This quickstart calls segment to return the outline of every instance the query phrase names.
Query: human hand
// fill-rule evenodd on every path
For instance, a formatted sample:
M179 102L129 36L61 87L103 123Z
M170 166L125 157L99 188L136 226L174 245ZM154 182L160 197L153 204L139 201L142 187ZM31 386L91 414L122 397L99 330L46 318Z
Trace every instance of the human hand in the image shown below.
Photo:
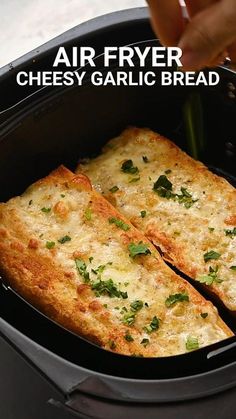
M185 0L189 16L189 23L183 18L179 0L147 0L150 8L153 28L162 43L167 46L178 46L183 50L183 55L181 61L185 70L197 70L206 66L218 65L228 55L234 63L236 60L236 0Z

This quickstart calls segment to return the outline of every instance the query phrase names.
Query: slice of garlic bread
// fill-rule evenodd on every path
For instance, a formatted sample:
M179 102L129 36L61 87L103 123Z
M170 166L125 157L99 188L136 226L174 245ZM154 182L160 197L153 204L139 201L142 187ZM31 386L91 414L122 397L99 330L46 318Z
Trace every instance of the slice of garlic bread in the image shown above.
M178 354L222 340L233 334L221 319L212 303L207 301L190 285L174 273L162 260L154 246L121 215L117 211L108 201L91 188L88 178L83 175L75 175L64 167L60 167L45 178L35 183L22 195L0 205L0 271L14 289L50 317L67 328L97 343L106 349L125 354L156 357Z
M105 195L110 202L122 213L157 246L162 250L165 259L169 261L184 273L202 283L223 302L228 309L236 311L236 189L224 179L212 173L201 163L191 158L173 143L148 129L128 128L119 137L110 141L104 149L104 153L87 164L79 166L78 170L82 171L89 176L96 189Z

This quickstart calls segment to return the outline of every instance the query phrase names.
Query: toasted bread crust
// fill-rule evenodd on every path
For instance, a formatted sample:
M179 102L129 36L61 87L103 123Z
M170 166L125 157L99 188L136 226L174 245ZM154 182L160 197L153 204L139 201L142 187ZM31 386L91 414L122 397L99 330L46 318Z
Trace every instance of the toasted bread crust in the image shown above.
M153 245L105 199L92 189L88 178L81 174L75 175L65 168L61 167L45 178L35 183L20 197L13 198L5 204L0 204L0 271L16 291L47 315L68 329L110 350L129 355L152 356L164 356L186 352L185 341L188 335L197 336L200 347L232 336L232 332L221 319L211 302L206 301L195 289L166 266ZM127 291L127 298L114 295L100 294L93 287L99 280L106 281L110 278L114 279L114 284L123 292ZM130 309L130 305L134 300L148 300L148 304L135 313L135 320L133 324L124 323L124 316ZM129 255L128 244L142 242L152 253L138 256L132 259ZM182 292L188 294L189 302L179 302L168 309L165 304L167 295ZM148 336L148 345L140 344L146 335L142 326L148 325L156 314L160 322L160 327ZM90 276L89 281L85 280L84 271L77 271L75 260L84 261ZM125 231L109 221L110 217L117 219L126 225ZM207 312L208 316L205 320L199 315L203 312ZM189 325L183 322L183 318L188 320Z
M148 129L128 128L118 137L110 141L104 149L104 153L87 164L79 166L78 170L88 175L96 189L103 193L118 209L162 251L164 258L193 279L204 281L203 276L209 275L209 269L217 270L217 275L211 285L206 285L206 289L220 299L229 310L236 311L236 272L230 268L236 265L236 255L235 251L236 233L230 235L230 231L236 231L236 189L224 179L212 173L200 162L194 160L169 140L155 133ZM160 176L164 176L172 183L172 189L168 199L154 190L154 184ZM134 166L138 168L137 181L133 182L134 175L122 172L121 165L127 159L132 159ZM204 255L212 250L220 255L218 259L204 260ZM110 189L115 182L119 189L116 193L111 193ZM140 210L145 210L147 214L144 218L140 217ZM143 156L147 156L148 162L142 161ZM183 192L191 195L183 197Z

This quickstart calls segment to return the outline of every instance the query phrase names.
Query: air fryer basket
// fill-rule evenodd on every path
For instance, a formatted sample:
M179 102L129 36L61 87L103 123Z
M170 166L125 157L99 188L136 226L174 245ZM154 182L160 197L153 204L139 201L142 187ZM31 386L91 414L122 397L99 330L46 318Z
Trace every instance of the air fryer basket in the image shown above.
M9 73L3 69L0 81L0 89L3 93L3 105L0 114L0 202L22 192L30 184L62 163L73 170L79 158L95 155L106 141L117 134L128 125L147 126L168 137L184 149L193 154L236 185L236 139L235 128L236 102L234 92L236 84L236 75L227 69L219 68L221 83L213 88L161 87L94 87L88 81L83 87L65 88L25 89L15 85L15 69ZM233 393L236 389L236 337L189 354L160 359L132 358L108 352L65 330L48 319L28 304L8 287L3 277L3 286L0 292L0 334L66 397L66 407L72 412L79 412L80 417L119 418L123 416L141 418L146 414L148 418L173 418L184 417L194 406L210 418L221 397L233 401ZM45 45L39 55L31 53L16 62L16 69L35 69L35 56L37 70L50 68L58 45L93 45L99 55L104 45L122 45L140 41L150 43L153 38L145 10L134 10L97 19L86 25L67 33ZM220 313L236 332L236 320L231 318L223 308L219 307ZM190 132L193 127L201 139L198 144ZM213 406L209 400L210 395L219 394L212 399ZM10 96L5 94L9 88L14 93ZM230 409L221 418L230 417ZM222 392L234 388L226 393Z

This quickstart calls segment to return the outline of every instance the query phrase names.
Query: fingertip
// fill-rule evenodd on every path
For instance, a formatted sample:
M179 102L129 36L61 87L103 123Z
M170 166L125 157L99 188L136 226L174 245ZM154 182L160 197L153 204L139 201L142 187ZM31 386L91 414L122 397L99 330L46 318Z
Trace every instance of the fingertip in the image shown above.
M148 0L151 16L151 21L153 29L159 39L163 45L168 46L176 46L183 32L185 24L182 14L181 8L178 0Z

